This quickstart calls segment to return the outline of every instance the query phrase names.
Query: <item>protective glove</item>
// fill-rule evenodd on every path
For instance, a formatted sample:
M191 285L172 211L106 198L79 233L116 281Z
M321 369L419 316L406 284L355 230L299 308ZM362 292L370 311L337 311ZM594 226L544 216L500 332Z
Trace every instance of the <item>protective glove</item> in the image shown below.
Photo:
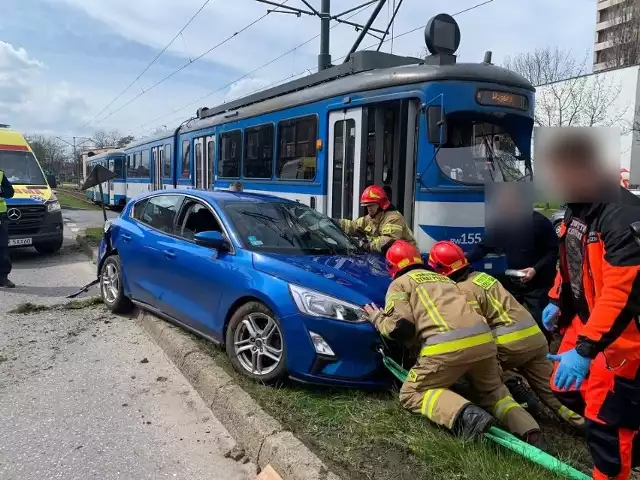
M542 322L544 327L547 331L551 331L553 329L554 323L555 318L559 315L559 309L555 304L549 303L544 309L542 315Z
M556 387L561 390L569 390L575 384L576 389L579 389L589 371L591 359L582 356L574 349L561 354L548 354L546 357L555 362L560 362L555 374L555 378L554 382Z

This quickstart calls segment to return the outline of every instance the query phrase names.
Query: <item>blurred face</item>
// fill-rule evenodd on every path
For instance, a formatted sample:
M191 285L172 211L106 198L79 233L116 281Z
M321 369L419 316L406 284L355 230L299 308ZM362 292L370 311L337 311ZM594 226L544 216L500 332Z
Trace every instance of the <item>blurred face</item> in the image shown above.
M557 191L565 202L588 202L597 200L602 192L602 184L606 181L605 174L603 170L592 165L581 165L576 162L567 162L560 160L550 159L550 180L553 184L554 190Z
M380 207L376 204L367 204L366 206L368 215L371 217L373 217L377 214L380 209Z

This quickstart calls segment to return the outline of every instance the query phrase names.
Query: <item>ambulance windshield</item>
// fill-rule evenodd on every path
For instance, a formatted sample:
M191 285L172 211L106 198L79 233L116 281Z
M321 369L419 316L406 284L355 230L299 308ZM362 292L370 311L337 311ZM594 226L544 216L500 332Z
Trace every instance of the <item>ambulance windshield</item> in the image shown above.
M34 156L31 152L19 151L10 151L0 150L0 169L11 183L15 185L36 185L43 186L47 185L43 173Z

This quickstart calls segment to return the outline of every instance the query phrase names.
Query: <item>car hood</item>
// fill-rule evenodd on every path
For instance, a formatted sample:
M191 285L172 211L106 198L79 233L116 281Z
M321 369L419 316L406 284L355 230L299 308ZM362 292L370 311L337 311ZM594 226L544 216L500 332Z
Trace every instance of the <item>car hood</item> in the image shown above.
M348 256L314 256L310 255L300 256L294 255L254 253L253 259L254 267L258 270L293 284L308 288L357 304L361 304L372 301L383 306L387 288L391 281L383 258L376 254L371 254Z

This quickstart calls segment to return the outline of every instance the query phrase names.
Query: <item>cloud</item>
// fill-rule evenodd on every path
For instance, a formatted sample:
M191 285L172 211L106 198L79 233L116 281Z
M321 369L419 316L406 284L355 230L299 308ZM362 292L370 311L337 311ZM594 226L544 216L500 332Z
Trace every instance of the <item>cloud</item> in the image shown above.
M19 129L36 129L41 132L60 132L65 128L83 118L87 109L87 105L83 98L76 94L73 87L67 82L50 83L42 78L42 72L47 68L42 62L30 56L26 49L21 47L17 48L8 42L0 41L0 119Z

